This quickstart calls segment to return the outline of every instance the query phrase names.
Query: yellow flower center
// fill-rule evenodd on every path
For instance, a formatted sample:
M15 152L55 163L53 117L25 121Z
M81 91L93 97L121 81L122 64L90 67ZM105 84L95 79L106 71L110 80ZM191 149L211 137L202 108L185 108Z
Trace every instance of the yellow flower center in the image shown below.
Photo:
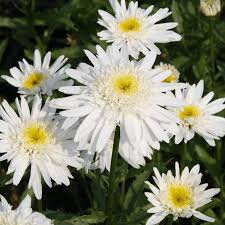
M141 26L141 25L140 21L136 18L135 17L131 17L126 19L125 19L121 21L118 25L119 30L123 32L138 32L140 30Z
M187 105L189 106L184 106L180 112L177 114L179 114L179 118L182 120L190 119L191 118L195 118L201 115L201 112L198 106L192 105Z
M32 152L33 151L38 149L39 147L49 143L51 141L52 137L52 133L48 131L46 126L44 123L40 122L33 122L29 123L23 128L22 133L22 140L24 144L24 146L27 150Z
M129 96L134 95L138 90L138 81L136 77L131 74L121 74L123 75L118 75L114 77L113 76L112 85L113 89L115 93L120 94L126 95Z
M26 79L25 79L23 83L23 87L26 89L31 89L35 88L41 84L45 78L46 76L44 74L40 73L33 73L29 75L28 75Z
M163 82L168 83L175 83L177 81L177 77L173 74L171 74L171 75L167 77L167 78L163 80Z
M170 206L175 209L185 209L189 207L190 207L193 202L193 195L192 190L189 186L180 184L171 184L168 188L167 196L166 196L168 201L169 201Z

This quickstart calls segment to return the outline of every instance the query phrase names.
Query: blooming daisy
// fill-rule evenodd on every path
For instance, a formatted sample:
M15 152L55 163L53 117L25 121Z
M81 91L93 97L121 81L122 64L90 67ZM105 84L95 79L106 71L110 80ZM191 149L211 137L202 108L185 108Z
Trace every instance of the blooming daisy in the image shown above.
M189 167L185 167L182 173L180 174L179 164L176 161L175 168L176 175L174 177L170 170L165 174L160 175L160 174L157 168L154 168L155 177L153 177L157 187L147 181L145 183L149 185L151 192L145 192L146 198L147 196L149 202L154 206L146 212L154 214L147 221L146 225L151 225L160 223L167 215L172 215L175 221L178 217L189 218L194 216L202 220L214 223L215 219L214 219L203 214L196 210L199 208L208 203L212 201L213 196L219 193L220 189L218 188L213 188L206 190L208 183L201 184L202 173L199 173L200 167L199 165L195 165L189 172Z
M200 0L200 8L202 12L205 16L216 16L221 10L221 1L219 0Z
M165 64L161 62L160 65L155 66L155 68L158 68L162 70L163 71L169 70L171 71L171 75L166 78L163 82L172 83L177 83L179 80L180 73L174 66L169 64Z
M121 0L121 4L119 4L118 0L109 0L110 3L115 13L115 17L103 10L98 10L101 17L97 22L107 29L98 33L99 39L112 43L120 48L128 49L128 52L132 57L137 58L140 52L146 55L150 49L160 54L160 50L154 43L166 43L174 41L180 41L182 36L169 29L175 28L178 24L173 22L156 24L161 20L169 16L171 13L168 8L160 9L154 14L150 15L153 9L153 5L146 9L146 10L138 7L138 2L130 2L127 8L126 5L125 0Z
M215 94L211 92L204 97L202 97L204 88L204 84L202 80L196 85L189 85L188 89L180 90L176 90L175 94L177 99L183 102L183 106L175 109L171 108L171 110L178 119L179 121L178 126L173 131L171 128L171 132L175 135L175 143L178 144L184 139L185 143L193 138L196 133L203 137L208 144L215 147L215 143L214 139L217 140L225 135L225 118L213 115L219 112L225 108L225 98L221 98L210 102Z
M88 148L88 157L91 161L95 154L101 153L105 148L113 136L116 126L120 125L120 147L119 152L124 159L133 166L137 168L145 163L144 157L151 158L152 151L151 147L155 149L160 149L159 141L169 142L169 138L160 123L170 124L176 122L176 117L170 112L162 107L165 106L175 106L180 105L178 100L173 96L169 96L164 92L177 88L181 88L182 84L161 83L170 75L170 71L162 71L159 69L151 69L156 57L156 52L150 52L142 61L130 61L128 52L124 50L120 50L115 46L109 46L105 52L100 46L97 46L97 57L87 50L85 53L94 66L83 63L80 64L77 69L69 69L65 72L70 76L85 85L83 86L60 87L60 91L71 96L59 99L53 99L50 106L66 110L59 112L62 116L75 119L77 118L81 119L81 123L78 127L75 137L75 142L84 143L89 143Z
M21 102L16 98L16 104L18 111L18 116L16 113L9 105L7 101L3 101L2 106L0 106L0 114L2 118L0 121L0 142L1 146L0 151L3 155L0 157L0 161L7 160L10 162L7 173L13 173L13 184L18 186L27 168L31 165L30 177L28 187L32 188L37 198L41 200L42 194L42 177L47 185L51 188L52 184L51 179L58 184L70 185L69 178L73 178L67 166L72 166L76 168L80 168L82 162L74 148L73 140L74 132L72 128L65 130L62 126L62 119L55 117L55 110L49 107L49 102L47 101L41 109L42 101L40 97L36 96L33 103L32 110L30 111L28 104L24 97L21 97Z
M13 210L12 211L12 206L8 204L8 203L4 197L0 195L1 202L0 203L0 224L3 225L41 225L39 224L46 225L53 225L53 222L42 214L37 212L32 212L31 204L31 200L30 196L28 196L22 201L17 209Z
M35 50L34 55L34 64L30 65L24 58L23 62L19 62L19 69L16 67L11 68L10 71L11 76L2 75L1 77L9 83L14 86L18 88L18 93L25 95L32 96L39 94L45 94L51 96L53 90L57 89L62 86L72 85L74 81L70 80L64 80L69 77L65 74L65 70L71 66L69 65L64 65L67 60L64 56L60 56L50 67L51 53L52 52L48 52L45 56L42 63L41 56L39 50Z

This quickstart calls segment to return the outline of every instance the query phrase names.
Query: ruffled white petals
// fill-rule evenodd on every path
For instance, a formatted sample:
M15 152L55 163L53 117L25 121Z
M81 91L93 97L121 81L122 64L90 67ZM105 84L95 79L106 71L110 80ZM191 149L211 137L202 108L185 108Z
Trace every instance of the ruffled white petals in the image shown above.
M138 7L138 2L130 2L127 7L124 0L120 3L117 1L109 0L110 3L115 13L115 17L108 13L102 10L99 10L99 14L101 18L97 21L100 25L106 28L106 29L98 33L100 39L111 43L121 49L127 49L129 54L136 59L138 58L139 52L141 52L146 55L151 51L153 51L157 54L160 54L160 50L155 46L155 43L164 43L176 41L180 41L182 36L170 30L176 27L178 23L169 23L155 24L163 19L169 16L171 13L168 8L163 9L159 9L156 13L151 15L153 8L153 6L148 7L146 10ZM92 58L92 62L96 64L96 60L94 60L94 57L89 54L89 58Z
M32 109L30 110L28 103L22 95L21 100L17 99L16 103L19 115L12 109L5 100L0 107L0 113L3 120L0 120L0 141L5 143L1 147L1 153L4 154L0 157L0 161L5 160L9 160L9 166L6 174L13 173L13 177L12 181L14 185L18 185L30 164L31 167L30 177L28 187L32 188L37 199L42 199L42 176L48 187L52 186L52 180L59 184L69 185L69 180L72 176L67 167L70 166L80 169L83 162L78 153L74 148L73 137L75 133L74 126L70 125L66 131L63 127L63 122L62 117L55 115L55 109L49 107L49 100L46 101L44 106L42 108L42 101L39 96L35 96L32 106ZM35 60L39 60L38 53Z
M160 82L169 75L170 71L165 72L158 69L152 69L156 56L156 52L150 52L140 61L130 60L128 51L124 48L120 50L116 45L112 45L104 51L100 46L96 46L97 54L95 55L89 51L85 51L86 55L94 66L82 63L75 69L67 69L66 73L72 78L84 84L86 86L78 86L62 87L58 90L71 96L51 100L50 105L55 108L63 109L64 111L59 112L64 118L77 120L77 130L74 139L85 160L84 164L87 169L92 169L99 165L101 170L104 168L110 168L111 152L111 148L108 147L112 141L114 131L117 125L120 126L120 136L119 153L128 163L137 168L145 164L145 157L150 159L154 149L160 149L160 141L170 142L165 127L170 125L175 128L176 122L176 116L165 108L165 106L179 106L181 101L173 96L167 96L166 91L183 88L183 84L169 84ZM103 13L105 17L108 14ZM106 155L108 150L109 156ZM70 122L66 121L67 125Z
M64 56L60 56L53 64L54 65L50 66L51 52L48 52L45 56L42 63L40 51L36 49L34 52L33 65L29 64L24 58L19 64L19 68L14 67L9 70L11 76L3 75L2 74L2 78L12 85L18 88L18 93L33 98L36 94L40 95L41 94L45 94L49 96L52 96L52 91L57 89L62 86L68 86L73 84L73 80L66 80L67 76L64 71L70 67L70 65L64 65L67 60Z
M225 98L221 98L210 102L215 94L212 91L203 97L204 86L204 82L200 81L197 85L190 85L186 87L183 91L176 90L175 94L176 98L180 100L184 105L181 107L170 108L170 110L177 118L178 122L178 128L171 131L171 135L175 135L175 143L178 144L183 140L186 143L194 137L196 133L204 138L207 143L212 146L215 146L215 140L218 140L225 135L225 119L222 117L213 115L225 109Z
M175 165L175 177L170 170L165 174L160 175L160 174L157 168L154 168L155 177L153 177L157 187L147 181L145 182L150 188L151 192L144 192L148 200L153 206L146 212L154 214L149 218L146 224L156 224L163 220L167 215L172 215L175 221L178 217L187 218L194 216L204 221L213 222L216 220L203 214L196 210L211 201L213 196L219 193L220 189L218 188L214 188L206 190L207 184L200 184L202 175L199 171L200 171L200 165L195 165L190 171L187 166L181 173L178 162L176 162ZM177 204L177 199L179 199L179 204Z
M53 221L52 221L43 215L43 214L35 212L32 212L31 204L31 200L30 196L26 196L22 202L20 204L17 209L13 210L11 209L12 207L7 203L6 199L2 196L1 195L0 210L0 223L6 225L10 225L14 224L19 225L36 225L40 224L45 225L53 225Z

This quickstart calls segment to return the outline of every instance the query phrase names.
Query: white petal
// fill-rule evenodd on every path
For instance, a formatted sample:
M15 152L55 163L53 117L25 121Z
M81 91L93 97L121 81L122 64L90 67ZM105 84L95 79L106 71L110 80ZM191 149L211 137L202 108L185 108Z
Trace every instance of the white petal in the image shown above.
M198 211L193 211L193 215L199 219L209 222L215 222L215 219L211 217L207 216L202 213Z

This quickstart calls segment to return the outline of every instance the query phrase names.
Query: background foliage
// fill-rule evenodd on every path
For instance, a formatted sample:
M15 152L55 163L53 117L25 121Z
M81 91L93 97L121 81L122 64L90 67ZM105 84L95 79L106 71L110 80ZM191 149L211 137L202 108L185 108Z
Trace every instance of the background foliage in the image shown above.
M53 0L49 1L43 0L0 0L0 74L9 74L8 69L17 65L17 61L25 57L31 60L35 48L39 49L43 54L51 49L54 59L62 54L68 57L70 62L75 67L80 61L87 61L84 56L83 49L91 49L94 53L96 44L107 45L97 39L96 32L102 29L97 25L97 9L105 9L112 11L107 0ZM190 167L198 163L201 165L201 170L204 174L203 181L208 183L212 187L221 187L221 193L215 198L213 202L202 208L203 212L217 219L215 225L225 225L225 139L218 141L216 147L210 147L200 138L196 137L186 145L182 144L177 146L173 144L162 144L160 152L156 151L152 161L148 160L146 166L138 170L130 167L120 158L117 169L117 181L118 187L115 191L114 220L116 225L139 225L144 224L149 216L146 211L149 206L143 193L146 187L143 182L148 179L152 181L152 167L157 166L163 173L170 167L173 171L175 161L179 161L182 168L186 165ZM173 11L173 15L166 20L170 21L174 20L179 23L177 30L183 37L181 42L161 45L162 54L157 60L175 65L181 73L181 81L195 83L201 79L205 79L206 92L213 90L218 98L225 95L225 11L215 18L207 18L200 13L198 0L140 0L139 4L145 8L154 3L155 8L168 7ZM69 187L57 186L51 189L44 187L43 201L33 201L33 208L40 211L44 210L49 218L55 218L55 225L75 225L104 224L105 218L103 213L108 183L108 172L101 174L100 171L91 171L87 174L83 171L73 171L74 179ZM6 175L7 163L0 163L0 193L5 195L13 205L17 206L22 197L26 194L27 176L17 188L11 185L3 186L11 175ZM0 98L8 100L13 105L17 89L11 86L1 79L0 84ZM208 223L192 218L190 219L180 219L174 224L195 225ZM164 222L169 225L170 220Z

